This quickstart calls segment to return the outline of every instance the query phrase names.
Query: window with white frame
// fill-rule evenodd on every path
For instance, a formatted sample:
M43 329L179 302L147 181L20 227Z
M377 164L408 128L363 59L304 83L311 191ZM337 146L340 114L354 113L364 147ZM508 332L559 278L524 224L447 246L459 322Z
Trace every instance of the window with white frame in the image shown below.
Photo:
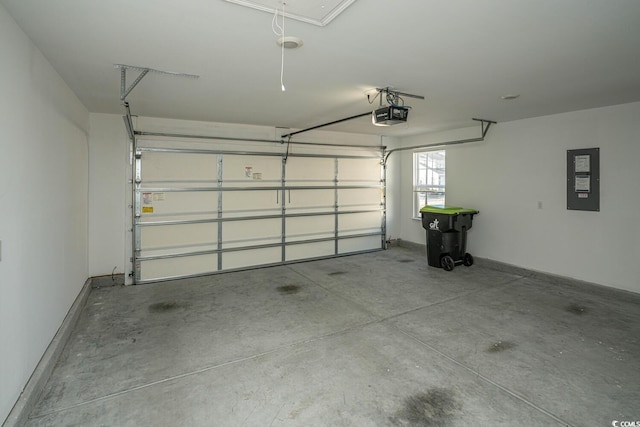
M421 216L419 210L426 205L445 206L445 183L446 155L445 150L437 150L439 151L417 152L413 153L414 161L413 186L413 207L414 217L418 218Z

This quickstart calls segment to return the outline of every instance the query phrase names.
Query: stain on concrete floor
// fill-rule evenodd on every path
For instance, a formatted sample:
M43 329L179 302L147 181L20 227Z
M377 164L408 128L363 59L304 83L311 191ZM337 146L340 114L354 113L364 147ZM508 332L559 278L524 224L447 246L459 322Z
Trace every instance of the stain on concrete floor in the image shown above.
M346 274L346 272L342 271L337 271L329 273L329 276L336 276Z
M300 291L301 287L297 285L284 285L277 288L277 289L281 294L285 295L289 295L298 293Z
M160 313L169 312L189 308L192 304L188 302L168 301L164 302L160 302L149 305L148 308L149 312L156 313Z
M461 403L455 398L455 394L453 390L444 388L434 388L422 393L415 394L406 398L402 408L391 419L392 423L396 425L416 427L421 426L432 427L452 425L453 420L462 407Z
M575 303L570 303L565 309L567 312L578 315L582 315L586 313L587 311L586 307L583 306Z
M516 344L508 341L499 341L489 346L486 351L490 353L497 353L505 351L513 348L516 347Z

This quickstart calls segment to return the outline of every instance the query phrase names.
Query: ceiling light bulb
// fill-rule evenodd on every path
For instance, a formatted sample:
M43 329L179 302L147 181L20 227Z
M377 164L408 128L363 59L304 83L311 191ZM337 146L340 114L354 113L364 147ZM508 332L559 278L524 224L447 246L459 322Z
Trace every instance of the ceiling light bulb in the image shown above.
M282 92L284 92L286 90L284 84L282 84L281 87Z

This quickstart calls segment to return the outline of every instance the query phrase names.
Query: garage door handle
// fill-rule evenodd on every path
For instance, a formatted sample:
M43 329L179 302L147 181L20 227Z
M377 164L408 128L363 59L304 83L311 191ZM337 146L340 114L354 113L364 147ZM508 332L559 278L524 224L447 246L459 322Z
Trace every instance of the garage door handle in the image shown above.
M279 204L279 195L281 191L282 190L276 190L276 204ZM291 203L291 190L288 190L288 203Z

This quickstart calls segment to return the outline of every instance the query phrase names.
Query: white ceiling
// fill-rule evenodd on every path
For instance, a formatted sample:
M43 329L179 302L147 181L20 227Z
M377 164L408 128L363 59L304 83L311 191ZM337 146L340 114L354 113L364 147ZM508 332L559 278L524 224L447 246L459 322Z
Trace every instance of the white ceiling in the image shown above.
M390 135L405 135L470 125L474 117L500 122L640 100L640 0L356 0L334 20L323 27L292 20L286 21L286 35L301 37L305 44L299 49L285 51L284 80L287 91L280 90L281 52L272 29L271 14L220 0L0 0L90 111L123 114L120 96L120 71L113 64L125 64L200 75L197 79L149 73L127 98L135 115L287 127L302 129L372 110L365 95L375 88L389 86L399 91L426 96L425 100L404 98L412 108L408 123L386 128L374 127L366 117L326 128L330 130ZM501 95L521 94L516 100L503 101Z
M280 0L224 0L240 5L264 11L287 18L295 19L315 25L323 26L327 25L355 0L288 0L284 1Z

